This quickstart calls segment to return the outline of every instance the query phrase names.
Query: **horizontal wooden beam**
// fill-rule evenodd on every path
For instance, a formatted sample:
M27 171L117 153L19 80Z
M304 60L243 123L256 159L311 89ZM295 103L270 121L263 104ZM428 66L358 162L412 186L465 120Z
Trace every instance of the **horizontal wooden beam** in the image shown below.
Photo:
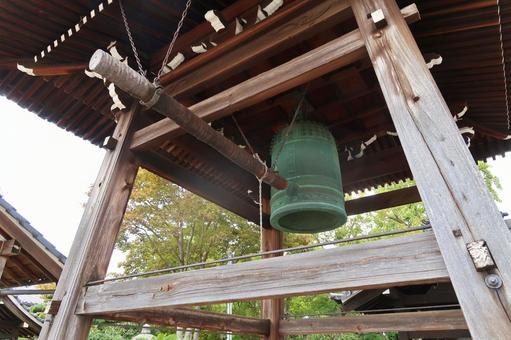
M259 209L253 202L249 202L240 198L220 185L216 184L201 176L155 152L145 152L138 155L136 155L142 167L174 183L179 185L192 192L246 219L255 223L259 223Z
M361 289L420 284L448 281L447 273L435 240L431 232L425 232L417 235L381 240L345 247L341 247L217 267L121 282L113 282L84 288L76 313L83 315L111 313L123 311L219 303L242 300L251 300L345 290Z
M461 310L444 310L440 311L434 311L412 312L381 314L358 315L354 316L350 315L333 317L315 318L304 319L282 320L280 324L280 333L285 336L292 335L323 334L343 333L348 332L362 333L377 332L400 331L433 331L456 330L466 330L468 329Z
M209 61L200 67L196 67L193 71L177 79L170 81L172 72L160 79L165 88L166 92L173 96L191 92L197 92L209 85L212 81L217 82L245 69L256 62L262 57L269 57L310 37L352 16L348 0L324 0L322 1L299 1L277 12L261 23L242 33L232 40L239 40L245 35L255 34L252 32L261 32L262 25L274 24L262 34L249 41L237 44L235 48L230 44L223 43L216 47L216 57L210 57ZM303 10L304 5L308 5L312 2L315 6ZM201 57L205 59L208 53Z
M27 63L17 63L13 68L32 76L59 76L73 74L79 72L83 72L87 67L87 62L79 63L74 63L52 64L40 64L32 62Z
M243 82L231 88L189 107L191 111L206 121L212 121L267 99L308 82L341 67L363 58L367 53L360 33L357 29L270 70ZM180 127L170 119L165 118L138 131L134 134L131 145L131 149L138 150L148 149L162 142L184 133ZM413 20L417 19L418 11L415 5L410 5L403 9L402 13L405 18Z
M31 258L33 258L35 263L39 263L43 269L50 277L56 281L59 278L64 266L60 259L58 258L52 253L31 234L25 227L21 226L19 221L12 217L11 214L2 207L0 207L0 225L8 238L15 239L25 253Z
M412 203L420 202L421 198L417 189L415 186L411 187L400 189L378 194L350 200L346 201L345 205L348 215L353 215L390 208Z
M266 319L253 318L217 313L198 310L181 308L162 308L135 312L124 312L94 315L94 318L112 320L127 321L142 324L153 324L169 326L176 326L186 328L196 328L202 330L229 332L241 334L252 334L264 336L269 334L270 326L270 321Z

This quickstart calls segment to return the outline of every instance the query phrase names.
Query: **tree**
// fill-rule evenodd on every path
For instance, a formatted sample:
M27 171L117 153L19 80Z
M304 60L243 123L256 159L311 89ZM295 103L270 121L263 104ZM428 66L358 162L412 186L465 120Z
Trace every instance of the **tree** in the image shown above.
M126 273L130 273L179 266L248 253L257 252L259 248L259 228L238 216L223 209L145 170L141 170L137 177L120 232L117 247L128 255L122 265Z

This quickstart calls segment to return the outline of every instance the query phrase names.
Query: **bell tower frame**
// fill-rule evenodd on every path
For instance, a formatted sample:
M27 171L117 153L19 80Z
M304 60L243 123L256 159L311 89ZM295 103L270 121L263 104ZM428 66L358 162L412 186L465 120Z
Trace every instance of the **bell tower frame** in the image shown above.
M228 266L126 281L87 286L88 282L104 278L115 241L141 157L134 150L134 143L140 145L140 136L134 123L139 110L138 104L120 115L114 137L117 142L107 153L86 208L50 308L40 339L86 339L93 317L146 322L168 322L179 308L193 305L252 299L263 299L263 321L232 317L221 320L225 330L247 331L274 339L290 333L290 323L282 322L282 297L348 289L382 288L402 285L452 281L464 315L440 313L429 315L426 323L445 328L465 322L474 339L505 339L511 334L511 235L484 184L471 156L429 71L406 21L394 0L350 0L359 29L291 61L263 75L264 81L256 79L244 87L231 89L230 98L234 98L233 91L243 91L244 98L268 95L294 87L346 64L368 52L420 194L432 224L434 235L415 235L358 245L294 255L271 258ZM281 249L282 234L270 229L262 230L262 250ZM185 311L181 320L189 321L198 317L206 328L218 329L220 316ZM424 327L417 324L423 314L392 319L390 327L405 329ZM172 129L168 122L152 127L156 133L143 136L149 144L152 139L160 139ZM475 246L491 263L481 265L469 250ZM210 120L217 112L202 108L201 118ZM382 317L370 319L381 325L390 320ZM232 282L217 279L227 274L234 278ZM266 86L273 84L271 89L257 89L254 85Z

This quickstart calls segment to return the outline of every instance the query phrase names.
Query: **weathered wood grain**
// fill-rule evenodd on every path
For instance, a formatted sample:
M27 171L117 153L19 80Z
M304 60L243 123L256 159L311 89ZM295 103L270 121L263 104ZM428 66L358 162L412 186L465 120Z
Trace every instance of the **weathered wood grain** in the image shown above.
M302 319L282 320L281 322L280 333L285 336L292 335L321 334L329 334L349 332L362 333L378 332L401 331L432 331L455 330L466 330L467 326L461 310L444 310L440 311L406 312L398 313L350 316L352 315L332 317Z
M76 304L81 290L86 282L103 278L106 273L116 238L138 168L138 164L128 146L133 129L133 121L138 109L138 103L129 111L121 114L113 136L119 141L115 149L107 152L85 209L69 255L59 280L53 300L61 302L57 315L46 319L39 339L55 339L60 340L74 339L78 340L87 338L92 318L75 315Z
M345 204L346 211L348 215L354 215L372 211L375 211L412 203L420 202L421 199L416 186L410 187L387 192L359 198L346 201Z
M262 301L262 318L270 320L270 331L267 338L270 340L276 340L281 338L279 331L279 326L283 313L283 300L278 298L274 298L272 299L267 299ZM283 232L270 227L268 228L261 228L261 251L269 251L283 248L283 240L284 236ZM268 199L263 202L263 210L271 211ZM283 255L281 254L266 255L264 258L270 258Z
M109 283L84 288L76 313L83 315L163 307L172 307L280 297L350 289L363 289L428 283L448 280L447 273L432 233L427 232L418 235L382 240L361 244L261 260L187 272L169 274L157 277L143 278L130 281Z
M236 73L256 62L258 58L271 56L293 45L310 37L322 29L326 29L352 15L349 4L347 0L324 0L316 3L313 8L287 16L277 26L252 40L238 46L230 51L220 44L217 48L225 52L201 67L197 68L188 74L170 83L166 84L165 89L170 95L175 96L192 91L197 92L204 88L213 80L216 82ZM253 29L257 28L256 24ZM271 17L268 19L276 19Z
M352 7L401 142L424 203L459 301L473 337L477 339L499 339L508 337L511 332L511 298L510 294L511 280L511 235L486 187L439 90L425 63L420 51L394 0L351 0ZM476 271L465 246L469 242L483 238L487 243L498 267L497 273L502 277L505 285L497 291L489 289L484 282L484 274ZM388 25L377 32L366 14L382 8Z
M124 312L94 315L95 318L110 320L114 320L127 321L142 324L153 324L171 326L176 326L186 328L196 328L201 330L205 330L225 332L230 332L238 334L252 334L266 336L269 334L270 326L270 321L266 319L261 319L237 316L191 309L179 308L161 308L157 309L134 312Z
M189 107L190 110L206 121L212 121L277 95L360 59L367 54L359 30L355 30L277 67L245 81L231 88ZM170 119L166 118L137 131L132 138L131 149L138 150L149 149L165 140L170 139L183 133L182 129ZM412 5L403 9L402 13L406 18L417 19L417 8Z

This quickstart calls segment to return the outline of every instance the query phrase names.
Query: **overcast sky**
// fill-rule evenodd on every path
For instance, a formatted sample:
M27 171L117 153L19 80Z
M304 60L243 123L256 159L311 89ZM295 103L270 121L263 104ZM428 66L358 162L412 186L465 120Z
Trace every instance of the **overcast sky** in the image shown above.
M67 256L81 217L89 188L94 182L104 154L103 150L91 144L21 108L3 97L0 97L0 194L24 216L38 230L63 253ZM495 161L490 161L494 174L500 177L503 187L501 194L503 201L499 206L501 210L511 212L511 153L505 158L500 157ZM116 252L109 269L114 270L116 262L122 259L122 255Z

